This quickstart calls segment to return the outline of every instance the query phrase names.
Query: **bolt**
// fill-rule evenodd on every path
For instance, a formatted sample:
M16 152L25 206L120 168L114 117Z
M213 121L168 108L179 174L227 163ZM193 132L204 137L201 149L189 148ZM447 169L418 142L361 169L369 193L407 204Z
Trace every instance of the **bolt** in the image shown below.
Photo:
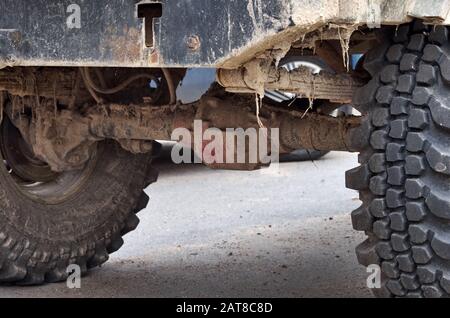
M199 37L195 35L196 36L190 36L187 40L187 46L190 50L195 51L197 51L200 47L201 43Z

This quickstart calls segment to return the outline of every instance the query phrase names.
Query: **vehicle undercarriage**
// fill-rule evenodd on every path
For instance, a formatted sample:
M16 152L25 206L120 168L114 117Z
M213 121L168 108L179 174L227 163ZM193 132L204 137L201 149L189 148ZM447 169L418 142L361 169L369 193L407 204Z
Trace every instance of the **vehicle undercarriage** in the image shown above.
M2 122L0 146L4 164L1 170L0 217L6 220L0 231L0 282L35 284L65 280L67 264L79 264L83 270L100 265L123 244L122 236L138 226L136 213L147 205L148 197L141 190L157 178L149 163L159 150L158 140L172 140L175 129L184 128L195 138L195 121L201 121L201 130L213 128L221 135L231 128L252 129L270 144L276 142L281 154L302 148L323 151L359 152L360 167L347 172L347 186L360 192L362 206L351 214L355 229L366 232L368 239L357 248L358 259L365 267L376 263L382 270L383 286L375 291L379 296L448 296L450 292L450 202L447 198L450 155L447 150L450 119L447 92L450 79L450 60L446 1L433 1L433 7L422 1L349 1L327 0L307 1L271 0L197 1L124 1L108 7L109 1L84 0L73 6L57 1L51 5L42 0L32 2L0 0L0 105ZM175 94L190 69L216 68L216 80L198 101L182 104ZM226 163L216 159L204 161L210 168L252 170L268 165L260 156L255 162L247 152L240 162ZM290 70L280 67L280 61L289 57L314 57L326 64L328 70L315 73L303 66ZM267 90L289 94L290 100L276 104L266 97ZM333 112L346 105L358 111L360 115L333 116ZM212 140L202 139L200 149L190 141L188 145L199 155ZM97 10L103 14L87 19L86 14ZM275 127L278 139L271 133L260 134ZM237 155L225 147L224 151L234 159ZM16 15L21 10L29 15L22 19ZM32 209L41 213L28 213Z

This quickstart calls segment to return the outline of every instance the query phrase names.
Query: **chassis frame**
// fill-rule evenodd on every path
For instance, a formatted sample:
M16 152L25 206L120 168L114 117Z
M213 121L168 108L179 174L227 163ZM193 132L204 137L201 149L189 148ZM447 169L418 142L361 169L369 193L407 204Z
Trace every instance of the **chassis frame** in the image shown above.
M376 26L381 24L396 25L418 18L434 24L449 24L447 0L407 0L402 2L390 0L200 0L144 0L60 0L49 2L45 0L0 0L0 67L11 66L85 66L118 67L204 67L235 68L267 50L281 49L305 38L305 35L331 25L345 28L366 25Z

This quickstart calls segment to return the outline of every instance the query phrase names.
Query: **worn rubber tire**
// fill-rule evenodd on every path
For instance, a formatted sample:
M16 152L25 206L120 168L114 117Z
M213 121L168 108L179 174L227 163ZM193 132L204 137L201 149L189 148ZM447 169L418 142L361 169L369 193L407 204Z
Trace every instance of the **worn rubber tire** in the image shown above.
M33 285L64 280L67 278L66 268L72 263L80 266L82 273L107 261L109 254L119 249L123 243L122 236L135 229L139 222L136 214L148 204L148 197L142 190L157 179L157 174L150 166L150 155L133 155L123 150L114 142L100 143L97 159L91 174L75 194L62 203L48 204L33 200L21 192L8 174L4 165L0 165L0 282L24 285Z
M347 172L346 178L347 186L360 192L362 206L352 213L353 226L357 230L366 232L369 238L357 248L357 258L362 265L379 264L382 272L382 288L373 290L376 295L382 297L448 297L450 293L450 95L450 54L449 29L442 26L433 27L425 26L419 21L401 26L396 30L388 31L386 42L365 56L365 67L373 79L355 95L355 106L367 115L365 124L368 146L359 157L360 167Z

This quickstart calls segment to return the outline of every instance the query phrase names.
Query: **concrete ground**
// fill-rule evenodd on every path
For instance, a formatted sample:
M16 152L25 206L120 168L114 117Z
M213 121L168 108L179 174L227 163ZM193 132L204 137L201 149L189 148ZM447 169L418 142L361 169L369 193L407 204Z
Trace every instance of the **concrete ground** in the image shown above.
M111 256L110 261L83 278L81 289L69 290L64 283L35 287L0 287L0 297L371 297L366 287L366 269L358 265L353 249L365 236L353 231L350 223L350 211L359 205L356 192L345 189L344 172L357 165L355 154L331 153L319 162L282 163L278 170L273 168L254 172L212 171L200 165L175 165L158 162L157 167L161 172L159 181L146 190L151 198L149 207L140 213L141 223L136 231L127 235L122 249Z

